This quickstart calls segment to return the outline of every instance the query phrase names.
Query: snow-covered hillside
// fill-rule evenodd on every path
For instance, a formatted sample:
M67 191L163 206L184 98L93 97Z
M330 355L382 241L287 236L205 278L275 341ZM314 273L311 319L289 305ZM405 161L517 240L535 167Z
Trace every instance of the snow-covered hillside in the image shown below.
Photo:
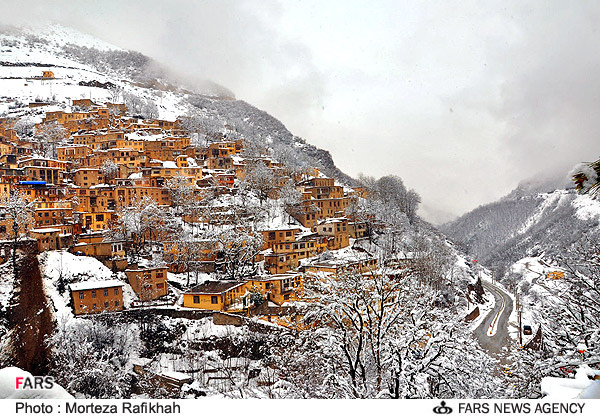
M522 333L510 332L514 341L526 346L531 342L538 348L543 344L543 352L520 352L514 356L521 359L516 363L517 372L529 376L523 381L537 382L541 376L548 375L564 377L570 368L563 365L579 364L581 360L577 345L587 343L590 364L597 360L598 322L597 318L598 284L600 273L598 239L600 235L600 201L588 195L578 194L575 190L562 188L544 192L536 188L520 187L503 199L476 209L444 227L445 234L462 243L464 249L494 271L496 279L515 295L515 315L511 322L515 324L520 323ZM536 384L522 390L526 393L537 392Z
M33 29L0 29L0 115L13 116L31 115L38 118L47 110L68 109L72 99L87 98L101 102L109 100L126 103L131 110L145 116L171 120L184 115L202 132L221 131L230 138L243 137L256 141L256 147L267 148L281 160L303 167L320 167L323 173L347 184L355 182L336 167L329 152L308 144L304 139L294 136L279 120L243 101L233 99L233 94L225 88L207 81L188 80L178 77L174 71L137 52L127 51L71 29L60 26L47 26ZM43 70L52 71L56 79L40 80ZM49 106L29 109L29 102L47 102Z
M104 255L86 256L100 252L80 251L69 242L57 239L55 249L29 258L38 278L37 295L49 329L38 334L43 347L51 334L48 364L65 388L74 394L94 397L129 396L139 390L129 377L137 360L151 373L190 375L193 381L189 396L217 393L227 396L266 396L329 397L380 397L387 380L395 384L396 397L501 396L503 382L486 347L507 348L506 323L512 305L505 291L489 296L491 275L416 215L420 197L397 177L362 178L361 188L349 187L354 181L336 168L328 152L314 147L290 133L280 121L242 101L195 92L171 79L166 71L143 55L113 47L60 27L43 31L12 31L0 35L0 100L12 140L28 143L41 136L35 129L62 122L39 123L49 111L63 109L87 123L101 118L112 133L126 119L122 132L127 141L142 139L143 159L124 159L130 148L100 148L97 127L71 123L60 143L70 147L86 133L92 136L89 156L68 169L58 168L67 175L51 184L67 188L79 231L63 235L80 239L91 231L90 242L80 240L78 245L108 244ZM98 302L95 288L87 301L83 287L98 286L122 288L123 300ZM154 266L164 293L150 302L136 301L135 288L141 301L149 292ZM17 272L15 281L2 283L2 305L8 304L12 288L26 282ZM229 171L213 168L220 149L227 150ZM367 370L359 383L354 378L355 361L347 362L349 351ZM169 134L181 144L162 160ZM79 168L103 174L92 185ZM475 329L492 327L484 342L474 335ZM30 152L45 153L45 137ZM83 317L76 311L87 303L93 311ZM371 342L357 349L353 341L369 337ZM107 107L81 102L71 103L84 97ZM20 304L31 291L22 291L14 307ZM125 273L118 270L115 258L124 262ZM124 101L126 114L113 106ZM212 296L201 306L199 294ZM151 122L161 134L146 131ZM28 191L39 183L22 182ZM181 156L193 167L180 167ZM241 313L251 318L221 317ZM230 380L215 388L213 380ZM48 157L58 158L58 151L49 150ZM122 186L132 198L125 202ZM181 168L186 177L169 170ZM178 118L177 125L161 120ZM376 311L380 319L374 322L371 313ZM338 310L338 305L359 307ZM36 319L40 308L32 304ZM361 326L350 329L347 321ZM16 320L10 327L21 330ZM92 112L79 111L91 105ZM147 395L155 389L142 388Z
M522 258L544 254L549 257L560 254L578 244L585 236L599 231L600 211L600 203L587 195L579 195L573 190L558 189L547 193L513 194L496 202L482 206L441 228L447 235L462 245L464 250L480 260L485 265L502 269Z
M88 98L100 102L123 99L123 95L131 95L157 103L159 117L171 120L186 112L186 106L181 104L183 97L172 92L162 92L137 86L133 79L122 78L117 71L99 71L92 65L84 63L65 48L90 48L107 53L126 53L123 50L61 26L47 27L39 35L34 35L32 31L0 33L0 104L0 112L5 112L9 116L16 116L29 113L42 113L33 111L26 107L30 102L41 102L51 104L38 110L48 111L62 109L70 110L69 103L74 99ZM41 79L42 71L53 71L55 79ZM70 40L77 40L77 45L72 44Z

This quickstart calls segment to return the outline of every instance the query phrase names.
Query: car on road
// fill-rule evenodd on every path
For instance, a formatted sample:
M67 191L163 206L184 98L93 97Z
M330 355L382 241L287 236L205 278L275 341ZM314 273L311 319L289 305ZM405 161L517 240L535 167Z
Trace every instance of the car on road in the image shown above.
M526 335L532 335L532 327L529 325L524 325L523 328L523 334Z

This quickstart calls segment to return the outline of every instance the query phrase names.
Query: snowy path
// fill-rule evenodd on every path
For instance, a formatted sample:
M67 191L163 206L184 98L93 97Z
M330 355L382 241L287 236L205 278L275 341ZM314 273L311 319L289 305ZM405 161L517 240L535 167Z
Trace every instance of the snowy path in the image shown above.
M488 314L479 326L475 329L474 333L483 348L487 349L491 354L500 355L502 352L502 348L509 344L509 340L507 324L513 308L512 300L510 296L498 287L486 281L482 281L483 287L494 295L496 302L495 306Z

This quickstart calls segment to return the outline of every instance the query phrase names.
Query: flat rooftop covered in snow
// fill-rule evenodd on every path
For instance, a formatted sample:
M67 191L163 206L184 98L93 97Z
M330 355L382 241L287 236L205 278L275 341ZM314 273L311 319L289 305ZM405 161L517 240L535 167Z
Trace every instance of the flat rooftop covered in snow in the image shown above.
M61 229L55 228L35 228L37 229L32 229L31 232L36 233L46 234L47 233L54 233L61 232Z
M72 291L79 291L95 289L99 289L124 286L124 282L117 280L105 280L103 281L88 281L71 284L69 286Z

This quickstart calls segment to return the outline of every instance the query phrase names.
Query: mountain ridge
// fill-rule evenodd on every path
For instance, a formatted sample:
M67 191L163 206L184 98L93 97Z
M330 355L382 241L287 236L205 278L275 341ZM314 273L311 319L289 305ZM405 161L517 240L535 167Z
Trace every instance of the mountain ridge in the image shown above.
M453 221L441 226L440 230L458 243L464 251L476 257L483 263L501 270L523 258L542 254L553 257L570 250L588 234L598 233L600 218L600 203L589 196L578 194L573 187L552 189L556 182L549 182L524 182L506 196L494 202L481 206Z

